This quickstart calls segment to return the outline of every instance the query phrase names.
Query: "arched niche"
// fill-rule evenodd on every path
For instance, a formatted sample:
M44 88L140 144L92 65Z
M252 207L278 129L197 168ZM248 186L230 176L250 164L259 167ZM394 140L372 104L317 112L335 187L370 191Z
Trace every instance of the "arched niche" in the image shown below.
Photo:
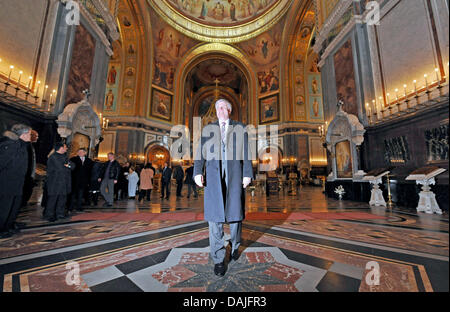
M95 148L100 141L99 140L101 136L101 127L99 118L86 97L82 101L67 105L56 121L58 125L57 132L66 142L69 148L68 153L70 155L74 155L79 148L86 148L88 152L88 156L90 157L94 156Z
M176 70L175 82L174 103L180 108L184 107L186 116L192 109L193 101L192 94L186 91L187 78L194 67L202 62L213 58L218 59L222 59L235 65L244 75L248 88L248 99L238 99L246 106L241 108L242 111L248 111L248 117L247 124L253 123L254 125L258 117L256 108L257 98L257 77L253 71L250 63L246 56L240 50L233 46L221 43L207 43L195 47L185 56L178 66L178 70ZM185 123L183 116L183 109L178 109L176 118L177 122ZM191 118L188 122L192 122ZM192 126L186 125L190 128Z
M365 130L363 126L355 115L347 113L342 109L343 103L340 101L338 105L338 111L328 127L326 135L326 140L327 148L331 154L332 171L328 177L328 181L333 181L338 179L355 180L361 180L365 173L359 169L359 155L358 150L360 145L363 143Z
M145 153L146 157L146 162L148 163L152 163L153 167L157 169L163 167L164 163L164 162L168 162L170 164L171 159L169 151L164 145L160 143L153 142L148 145L148 146Z

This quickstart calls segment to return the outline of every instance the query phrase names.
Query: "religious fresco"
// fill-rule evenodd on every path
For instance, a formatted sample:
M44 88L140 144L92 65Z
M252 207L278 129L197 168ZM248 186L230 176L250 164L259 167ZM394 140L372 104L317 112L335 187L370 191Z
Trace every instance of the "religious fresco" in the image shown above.
M310 120L316 120L320 121L324 119L323 104L322 90L321 79L321 75L317 67L317 59L318 57L315 53L311 52L308 57L305 69L306 69L308 97L309 117Z
M258 92L260 96L264 96L273 92L279 91L280 78L279 80L280 54L281 38L284 26L285 18L283 18L279 23L266 33L260 35L254 39L244 42L238 44L239 47L246 52L253 65L258 78Z
M260 124L271 123L269 122L279 121L279 98L278 94L275 94L259 100L260 123Z
M343 110L348 113L358 115L357 99L356 90L355 74L354 70L351 40L346 41L343 45L334 56L334 62L336 83L337 97L338 100L343 100L344 102Z
M352 168L352 162L351 155L350 142L348 141L343 141L336 144L335 148L337 175L338 178L351 178L353 177Z
M319 96L309 96L309 109L310 107L309 114L309 118L312 119L317 119L322 120L323 118L323 110L322 97L321 95Z
M153 88L152 91L151 114L154 117L168 121L171 121L172 109L172 95L160 90Z
M292 67L295 84L293 89L295 102L294 103L294 119L300 121L305 121L308 115L313 116L310 112L307 115L307 111L314 111L312 106L309 104L308 95L311 94L316 96L320 93L312 93L312 91L320 91L311 89L314 88L319 87L320 81L320 75L312 76L308 73L318 74L319 72L317 65L317 56L311 53L310 45L311 37L315 35L314 31L315 21L315 14L311 7L305 14L305 16L296 34L295 45ZM317 84L315 82L313 88L312 81L309 77L315 77Z
M106 86L104 103L103 108L104 111L112 112L116 111L117 105L120 74L120 64L116 63L110 63L109 65L106 82Z
M119 105L119 111L121 115L129 115L134 113L136 100L137 70L137 65L139 53L138 50L136 23L132 16L130 9L126 3L121 1L119 3L118 18L121 28L123 42L122 43L122 52L125 56L121 74L123 78L122 91L117 93L120 98ZM112 91L114 95L114 89Z
M176 69L181 59L187 51L193 47L197 42L183 35L167 24L152 10L151 11L152 28L154 45L154 59L153 84L168 90L173 91L175 74Z
M168 0L167 3L173 7L177 11L189 19L206 25L215 26L236 26L256 19L265 13L274 5L280 1L278 0L194 0Z
M95 40L86 28L81 24L77 26L75 33L75 38L69 75L66 92L65 105L77 103L83 99L83 91L90 88L92 71L95 53Z

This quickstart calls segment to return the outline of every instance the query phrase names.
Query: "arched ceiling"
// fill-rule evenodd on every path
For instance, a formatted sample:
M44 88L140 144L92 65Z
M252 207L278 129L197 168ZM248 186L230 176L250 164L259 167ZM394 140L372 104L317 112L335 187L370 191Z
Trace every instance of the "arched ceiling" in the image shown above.
M225 85L239 92L241 85L241 81L245 79L244 75L240 69L234 64L222 59L208 59L198 64L192 69L191 73L191 77L193 84L194 92L204 86L214 85L217 78L220 85Z
M285 14L293 2L299 0L183 0L147 0L150 6L169 24L177 30L195 39L202 41L213 42L232 43L244 41L254 37L266 31L276 24Z

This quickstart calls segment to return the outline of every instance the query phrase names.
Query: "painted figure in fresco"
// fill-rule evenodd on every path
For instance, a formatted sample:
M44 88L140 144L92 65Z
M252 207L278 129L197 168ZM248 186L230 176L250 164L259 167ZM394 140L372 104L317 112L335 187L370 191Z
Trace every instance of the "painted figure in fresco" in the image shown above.
M104 105L107 110L111 110L113 109L114 99L114 94L113 94L111 89L110 89L107 94L105 98L105 103Z
M180 52L182 43L180 38L179 40L178 38L178 41L176 45L176 50L175 50L176 52L175 53L176 57L179 57Z
M261 44L262 44L261 50L264 58L266 59L268 54L268 40L262 40Z
M223 20L224 18L224 6L218 2L217 2L213 10L213 15L216 20Z
M268 91L267 85L264 79L262 79L260 83L260 93L264 93Z
M135 51L132 44L130 44L128 49L128 53L130 54L134 54L135 52Z
M313 94L317 94L319 91L318 83L315 77L314 77L311 84L312 88L312 92Z
M157 61L156 62L155 66L154 79L156 83L158 83L160 79L161 63Z
M167 49L169 52L173 49L174 45L172 34L170 34L166 44Z
M160 46L162 44L164 36L164 29L161 29L158 34L158 39L157 46Z
M206 4L206 1L202 1L202 7L200 15L198 18L205 19L206 16L208 11Z
M234 3L231 3L230 6L230 17L232 21L237 21L236 16L236 7Z
M117 82L116 81L117 72L115 68L115 66L111 66L108 76L107 81L108 84L113 85Z
M130 27L131 25L131 23L130 22L126 16L124 16L123 19L123 25L126 27Z
M296 100L296 104L300 106L303 105L304 105L304 101L303 96L299 95L300 96L297 96Z
M318 61L316 57L312 62L311 65L310 72L318 73L319 72L318 65Z
M265 110L264 114L266 119L269 118L273 117L274 113L274 111L271 105L267 103L266 105L265 103Z
M319 116L319 102L318 104L317 98L315 98L313 104L313 108L314 116L317 117Z
M157 107L157 112L162 115L165 116L169 115L168 114L167 106L165 104L162 98L159 98L159 103Z
M274 75L272 75L270 82L270 91L275 91L279 89L279 83L278 78Z
M337 168L338 172L341 172L345 174L350 170L350 154L349 156L350 151L348 148L348 144L345 144L345 142L340 143L336 144L336 158Z

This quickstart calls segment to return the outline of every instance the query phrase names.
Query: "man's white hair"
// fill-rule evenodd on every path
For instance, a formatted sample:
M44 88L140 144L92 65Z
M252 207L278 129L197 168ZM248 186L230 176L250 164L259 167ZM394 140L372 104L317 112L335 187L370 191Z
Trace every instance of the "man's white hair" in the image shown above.
M225 99L221 98L222 99L218 99L215 104L216 111L217 109L218 104L223 103L225 103L226 104L229 111L231 112L232 110L232 106L230 102Z

